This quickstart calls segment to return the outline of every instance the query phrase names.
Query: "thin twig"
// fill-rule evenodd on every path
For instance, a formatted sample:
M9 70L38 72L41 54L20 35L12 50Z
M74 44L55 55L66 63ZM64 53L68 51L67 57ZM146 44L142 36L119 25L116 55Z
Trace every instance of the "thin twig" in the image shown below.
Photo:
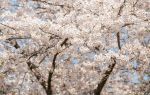
M12 37L5 40L10 40L8 41L15 39L31 39L31 37Z
M58 39L63 39L58 35L54 34L50 32L45 32L42 28L38 28L44 33L46 33L52 35L50 38L51 39L55 38ZM52 38L52 36L53 36L53 37Z
M126 2L126 0L124 0L123 4L120 6L119 11L117 15L118 16L120 16L124 7L124 6Z
M16 29L15 28L2 23L0 23L0 24L9 28L16 31Z
M63 5L55 4L44 1L40 0L31 0L34 1L46 4L53 6L58 6L62 8L65 6Z
M135 0L137 1L133 4L133 7L135 7L139 0Z
M134 23L126 23L121 27L125 27L130 25L134 25Z
M25 80L25 77L27 73L26 71L23 77L22 83L21 84L21 88L22 88L24 80Z
M41 61L37 64L41 64L45 59L47 55L43 55L45 56L40 60Z

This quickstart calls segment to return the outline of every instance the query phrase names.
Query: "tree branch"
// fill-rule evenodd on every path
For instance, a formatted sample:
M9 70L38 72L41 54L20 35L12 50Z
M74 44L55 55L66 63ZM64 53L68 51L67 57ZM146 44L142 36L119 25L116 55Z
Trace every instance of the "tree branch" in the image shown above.
M117 16L121 16L122 11L126 2L126 0L124 0L123 4L120 6L119 11L117 15Z
M47 95L52 95L52 88L51 84L52 78L56 65L56 59L59 53L58 51L54 56L52 63L52 71L49 71L48 81L47 82L48 86L46 90Z
M104 87L108 79L114 68L116 64L116 58L115 57L111 57L112 62L111 66L110 64L107 71L106 69L106 73L105 71L104 76L98 85L98 86L94 91L94 95L100 95L102 91L102 90Z
M117 33L117 39L118 47L121 51L120 39L120 32Z
M137 1L133 4L133 7L135 7L139 0L135 0Z

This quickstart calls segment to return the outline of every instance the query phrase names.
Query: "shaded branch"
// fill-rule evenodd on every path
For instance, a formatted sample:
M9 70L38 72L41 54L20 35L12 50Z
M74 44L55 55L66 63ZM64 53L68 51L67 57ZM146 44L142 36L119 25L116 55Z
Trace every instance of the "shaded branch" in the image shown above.
M44 89L46 92L46 82L42 77L42 76L37 69L39 67L34 64L30 62L32 61L27 61L27 64L31 72L33 72L34 75Z
M116 64L116 58L115 57L111 57L112 64L110 65L109 66L107 71L106 69L106 73L105 71L104 76L98 85L98 86L94 91L94 95L100 95L102 91L102 90L104 87L108 79L114 68Z
M43 57L38 64L41 64L45 59L47 55L44 55Z
M27 62L26 62L31 72L33 72L34 75L44 89L46 92L46 82L42 77L42 76L37 69L39 67L35 65L36 64L31 63L30 59L34 56L38 56L37 55L41 50L42 48L39 49L39 50L32 53L27 60Z
M61 43L61 48L63 45L67 45L68 38L64 38L66 39Z
M117 33L117 38L118 48L121 50L120 37L120 32Z
M58 51L54 56L52 63L52 71L49 71L48 81L47 82L48 86L46 90L47 95L52 95L52 88L51 84L52 78L56 65L56 59L59 53Z

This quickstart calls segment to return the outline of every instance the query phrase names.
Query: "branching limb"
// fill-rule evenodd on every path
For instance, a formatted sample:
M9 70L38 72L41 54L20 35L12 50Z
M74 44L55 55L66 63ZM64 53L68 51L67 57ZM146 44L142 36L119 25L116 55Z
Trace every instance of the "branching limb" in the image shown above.
M34 65L36 64L31 63L30 59L33 57L38 55L39 54L45 54L45 55L41 60L39 63L40 64L45 58L48 54L47 52L50 47L51 49L51 46L46 46L46 48L43 48L43 47L39 49L39 50L34 52L27 56L29 56L27 59L27 64L30 70L34 75L37 79L38 81L44 89L47 94L48 95L52 95L53 91L52 93L52 85L51 85L53 74L55 70L56 66L56 60L58 55L62 52L69 47L70 44L66 46L64 50L63 48L60 52L59 50L56 54L55 52L52 63L52 69L50 72L49 70L48 79L46 82L45 79L44 80L38 69L38 66ZM61 46L68 44L67 43L68 38L64 39L64 41L62 41ZM42 29L41 31L43 31Z
M29 57L26 62L30 70L34 75L44 89L46 92L46 82L42 77L42 76L39 71L38 68L38 66L34 65L36 64L31 63L30 59L34 56L38 56L37 55L41 50L43 48L40 48L39 51L36 51L32 53Z
M52 87L51 83L52 81L52 77L56 67L56 60L58 55L67 48L69 47L67 46L66 48L59 52L55 53L54 57L53 58L52 65L52 69L53 70L49 71L48 81L47 82L48 85L46 91L47 95L52 95L53 91L52 93ZM65 45L68 39L67 37L65 40L64 38L64 40L61 44L61 46Z

